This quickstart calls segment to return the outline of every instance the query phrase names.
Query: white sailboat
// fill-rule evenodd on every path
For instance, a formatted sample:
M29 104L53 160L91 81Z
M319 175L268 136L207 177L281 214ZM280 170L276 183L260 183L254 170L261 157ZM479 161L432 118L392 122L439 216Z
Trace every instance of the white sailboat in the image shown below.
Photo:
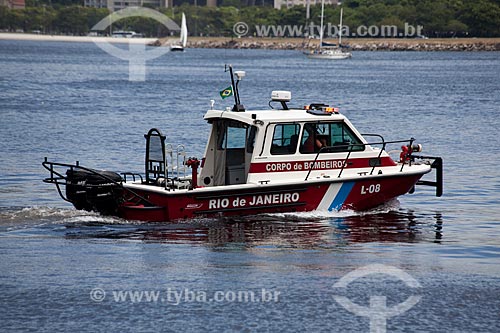
M171 45L171 51L183 51L187 44L188 31L187 28L186 18L184 13L182 13L181 29L180 33L180 37L179 44Z
M330 59L335 60L351 58L352 54L349 52L343 50L341 42L342 38L342 26L343 8L341 8L339 30L339 34L338 45L324 45L327 44L323 42L323 35L324 29L323 25L324 13L324 0L322 0L320 32L320 44L319 49L311 51L307 54L308 58L315 59Z

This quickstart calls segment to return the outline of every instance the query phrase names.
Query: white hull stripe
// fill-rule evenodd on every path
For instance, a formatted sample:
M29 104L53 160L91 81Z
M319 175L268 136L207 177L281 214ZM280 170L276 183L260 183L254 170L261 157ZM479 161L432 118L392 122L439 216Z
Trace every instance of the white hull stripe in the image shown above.
M347 197L351 191L355 183L356 182L347 182L345 183L335 183L330 185L328 189L317 208L318 210L329 211L337 211L341 209Z
M317 210L320 210L325 211L329 210L330 206L340 190L342 183L334 183L329 185L329 187L318 206Z
M343 183L340 189L335 198L331 204L328 210L330 211L335 210L337 211L341 209L344 203L351 191L355 183L356 182L347 182Z

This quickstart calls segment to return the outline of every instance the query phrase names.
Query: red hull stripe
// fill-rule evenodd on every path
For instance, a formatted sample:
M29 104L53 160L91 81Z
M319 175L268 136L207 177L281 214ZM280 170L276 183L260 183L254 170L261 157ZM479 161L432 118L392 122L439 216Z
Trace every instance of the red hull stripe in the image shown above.
M124 218L151 221L161 221L190 218L201 215L214 216L218 214L235 215L286 212L311 211L316 209L335 210L347 209L362 210L372 208L407 192L417 181L422 175L409 175L398 177L370 177L366 179L362 178L358 181L338 182L305 185L301 187L294 186L282 186L264 189L258 188L253 190L235 191L228 193L207 193L203 195L194 195L190 192L179 195L164 194L136 191L146 197L157 207L122 206L120 215Z
M360 168L373 167L373 165L378 164L378 166L394 166L397 164L388 156L380 158L380 163L377 163L377 158L352 158L347 161L344 159L339 159L319 160L314 163L314 160L304 161L291 161L275 162L253 163L251 164L249 172L254 173L281 172L307 171L311 168L314 170L321 170L340 169L344 166L346 168Z

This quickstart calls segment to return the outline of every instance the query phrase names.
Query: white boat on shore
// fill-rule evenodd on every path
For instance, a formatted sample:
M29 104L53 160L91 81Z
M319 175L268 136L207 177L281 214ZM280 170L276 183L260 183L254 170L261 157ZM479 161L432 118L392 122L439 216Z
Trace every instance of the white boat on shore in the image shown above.
M344 51L338 48L332 49L326 49L324 48L319 50L314 50L309 53L307 53L308 58L315 59L325 59L338 60L350 58L352 57L352 53Z
M186 18L184 13L182 13L181 29L180 34L179 44L174 44L170 46L170 50L175 52L176 51L184 51L187 45L187 41L188 33L187 27Z
M112 37L115 38L142 38L145 37L141 34L134 31L115 31L112 33Z
M352 57L351 53L345 50L341 43L342 39L342 26L343 8L341 8L340 17L339 29L338 34L339 36L338 41L338 45L326 43L323 41L324 23L324 0L322 0L321 20L320 29L320 44L318 49L306 52L307 57L313 59L325 59L336 60L347 59Z

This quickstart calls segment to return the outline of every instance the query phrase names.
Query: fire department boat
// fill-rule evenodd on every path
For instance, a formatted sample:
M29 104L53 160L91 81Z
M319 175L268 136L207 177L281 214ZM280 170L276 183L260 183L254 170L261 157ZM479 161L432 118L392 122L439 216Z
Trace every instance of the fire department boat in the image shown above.
M249 111L240 102L238 84L245 73L229 69L232 83L230 91L234 93L235 104L232 109L220 110L209 109L204 118L212 127L203 159L187 158L184 147L166 144L166 137L156 129L151 129L146 135L145 174L111 172L88 168L78 164L57 163L46 160L41 164L51 173L43 182L55 184L61 197L77 208L133 220L162 221L207 216L234 215L322 210L329 211L346 209L365 210L375 207L403 194L414 191L416 185L436 186L436 196L442 196L442 158L414 154L422 149L413 139L386 142L381 135L360 134L345 116L339 113L338 109L324 104L312 104L297 109L287 106L292 96L288 91L272 91L271 110ZM435 168L435 181L421 180L422 175L429 173ZM398 145L398 158L394 161L387 148ZM273 103L280 104L278 109L272 109Z

